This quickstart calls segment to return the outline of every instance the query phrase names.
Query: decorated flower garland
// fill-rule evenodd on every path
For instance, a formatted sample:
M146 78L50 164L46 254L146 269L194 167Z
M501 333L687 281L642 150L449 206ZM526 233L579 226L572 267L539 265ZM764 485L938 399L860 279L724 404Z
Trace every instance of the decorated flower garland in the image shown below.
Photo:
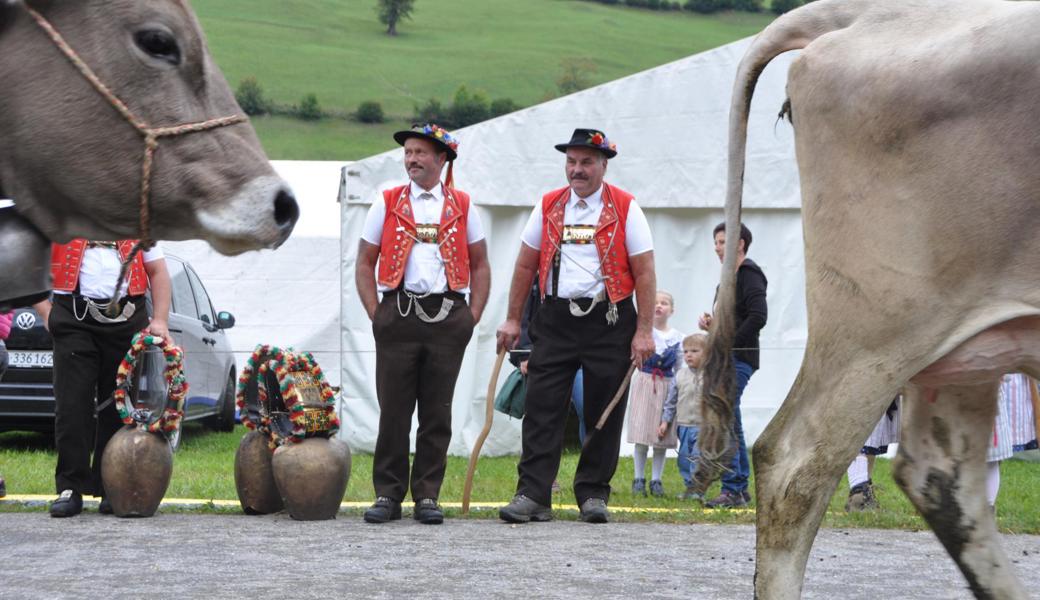
M439 141L449 147L452 151L457 152L459 145L458 141L446 131L446 130L435 124L425 124L422 128L422 133L435 137Z
M335 394L311 353L296 353L290 348L283 349L268 345L258 345L239 378L237 400L243 421L250 429L257 429L269 435L272 448L287 443L298 443L311 436L331 436L337 432L340 424L335 409ZM304 406L301 395L298 391L293 371L308 372L318 386L321 402L320 407ZM254 377L258 378L257 391L259 405L260 423L253 423L246 407L246 392L248 383ZM273 373L278 382L277 394L284 406L273 407L272 403L278 399L265 387L267 373Z
M609 142L606 135L597 131L592 133L587 141L587 143L605 150L616 151L616 144Z
M164 338L142 331L134 335L130 348L118 368L113 398L118 412L124 424L137 423L149 432L161 432L169 438L178 430L183 414L184 403L188 390L188 384L183 372L183 353L180 347L176 346L171 338ZM126 401L130 383L130 376L135 369L138 358L150 345L162 349L165 361L163 376L168 388L168 393L164 407L159 417L153 421L149 412L136 409Z

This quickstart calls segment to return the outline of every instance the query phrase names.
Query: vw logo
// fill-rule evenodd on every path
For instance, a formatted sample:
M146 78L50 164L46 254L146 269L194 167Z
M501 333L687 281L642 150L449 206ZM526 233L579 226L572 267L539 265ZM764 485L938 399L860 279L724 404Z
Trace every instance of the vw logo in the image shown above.
M18 327L24 330L32 329L36 323L36 316L30 312L22 312L17 317L15 322Z

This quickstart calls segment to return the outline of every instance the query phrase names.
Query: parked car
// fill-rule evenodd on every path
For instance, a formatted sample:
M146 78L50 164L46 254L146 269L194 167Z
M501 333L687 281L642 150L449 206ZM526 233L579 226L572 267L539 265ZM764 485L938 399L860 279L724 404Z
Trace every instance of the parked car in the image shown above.
M189 394L185 402L184 421L203 420L214 430L229 431L234 427L236 415L235 399L236 369L234 357L225 330L234 326L234 317L228 312L215 312L202 282L188 263L178 257L167 254L166 261L172 283L172 303L169 321L169 329L175 341L184 350L184 372L189 384ZM10 337L7 341L10 364L7 373L0 382L0 431L19 430L50 432L54 431L53 350L52 339L33 308L16 310ZM149 381L161 382L162 354L155 350L149 357L158 356L159 360L140 360L136 386L144 393ZM176 450L181 438L178 430L171 443ZM143 378L141 370L148 370Z

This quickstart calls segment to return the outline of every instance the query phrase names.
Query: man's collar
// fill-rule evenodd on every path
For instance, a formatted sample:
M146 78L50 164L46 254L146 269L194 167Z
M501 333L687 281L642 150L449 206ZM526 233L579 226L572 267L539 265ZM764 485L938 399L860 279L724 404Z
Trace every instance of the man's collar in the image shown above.
M594 192L585 198L581 198L571 187L570 196L568 200L568 204L576 204L579 200L583 200L587 205L592 206L596 205L602 202L602 195L604 187L604 184L600 184L602 185Z
M418 184L413 181L410 181L410 196L412 200L419 198L420 194L427 193L432 194L435 200L443 200L443 195L442 186L439 181L431 190L425 190Z

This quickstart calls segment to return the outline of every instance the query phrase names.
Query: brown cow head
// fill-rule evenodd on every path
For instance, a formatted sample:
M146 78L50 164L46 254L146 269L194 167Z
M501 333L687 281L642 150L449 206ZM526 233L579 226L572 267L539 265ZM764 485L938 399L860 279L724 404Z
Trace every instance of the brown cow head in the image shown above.
M141 120L151 127L164 127L242 114L223 76L210 57L199 24L187 4L180 0L0 0L0 178L5 192L15 199L18 210L51 239L62 243L74 237L112 240L138 237L144 137L96 91L31 18L24 3L42 14L111 91ZM154 159L149 206L151 238L172 240L202 238L227 255L280 244L288 237L298 216L298 207L287 185L274 174L250 124L242 123L160 140Z

